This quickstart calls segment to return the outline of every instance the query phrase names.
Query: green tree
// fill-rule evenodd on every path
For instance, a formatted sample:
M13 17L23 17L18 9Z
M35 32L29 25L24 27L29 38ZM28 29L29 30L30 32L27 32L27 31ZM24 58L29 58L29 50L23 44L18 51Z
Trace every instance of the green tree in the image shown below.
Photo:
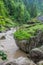
M19 23L26 23L28 19L29 20L30 19L30 15L28 11L26 9L24 4L22 3L18 3L17 7L16 5L16 9L15 12L17 13L14 13L14 16Z
M32 3L30 7L30 11L29 9L30 15L32 17L36 17L37 15L37 9L36 5Z

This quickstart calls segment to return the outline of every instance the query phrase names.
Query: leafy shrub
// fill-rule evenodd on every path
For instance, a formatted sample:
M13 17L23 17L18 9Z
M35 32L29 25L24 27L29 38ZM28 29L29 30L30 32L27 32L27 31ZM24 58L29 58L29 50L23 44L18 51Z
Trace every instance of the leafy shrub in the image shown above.
M4 60L8 59L7 58L7 55L5 54L4 53L1 59Z
M7 59L7 55L3 52L5 51L0 51L0 55L2 60L6 60Z

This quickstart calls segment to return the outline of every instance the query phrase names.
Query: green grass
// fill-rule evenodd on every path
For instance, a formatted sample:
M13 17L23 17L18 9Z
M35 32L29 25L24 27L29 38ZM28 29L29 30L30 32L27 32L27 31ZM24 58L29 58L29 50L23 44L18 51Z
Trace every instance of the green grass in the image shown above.
M21 39L19 40L24 39L28 39L31 35L32 34L27 34L29 33L24 30L19 30L15 33L14 34L18 40Z
M14 37L19 40L28 39L32 36L35 36L37 32L37 30L42 30L43 32L43 24L42 24L38 23L40 24L36 24L33 26L28 27L30 26L26 27L22 28L24 27L22 27L14 33Z

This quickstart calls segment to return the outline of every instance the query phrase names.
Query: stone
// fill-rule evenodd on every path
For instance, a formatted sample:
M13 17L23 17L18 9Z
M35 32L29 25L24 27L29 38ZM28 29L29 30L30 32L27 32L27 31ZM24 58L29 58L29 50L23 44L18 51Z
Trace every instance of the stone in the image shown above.
M17 40L16 38L16 43L19 47L19 48L25 52L29 53L31 50L32 49L37 47L41 47L39 46L43 45L43 32L40 30L38 30L36 35L31 37L30 39L26 40Z
M0 38L1 40L6 39L5 36L3 36Z
M28 44L29 46L28 40L17 41L16 39L16 43L19 48L23 51L25 52L29 52L28 46L29 48ZM17 42L18 42L18 43L17 44Z
M30 56L33 61L36 62L40 62L38 61L43 60L43 46L40 46L42 47L32 49L30 52Z
M6 62L2 65L36 65L33 61L28 59L29 58L20 57L20 58L9 61Z
M6 37L5 33L0 33L0 40L6 39Z

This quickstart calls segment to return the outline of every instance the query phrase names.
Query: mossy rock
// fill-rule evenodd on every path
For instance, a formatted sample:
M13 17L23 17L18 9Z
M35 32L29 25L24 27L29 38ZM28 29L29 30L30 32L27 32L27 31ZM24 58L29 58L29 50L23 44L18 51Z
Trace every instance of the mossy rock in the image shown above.
M38 47L42 45L43 45L43 24L42 24L38 23L40 24L35 24L35 25L28 28L24 28L17 30L14 34L14 38L16 39L16 43L19 47L20 49L24 51L29 53L31 49L36 48L34 47Z

